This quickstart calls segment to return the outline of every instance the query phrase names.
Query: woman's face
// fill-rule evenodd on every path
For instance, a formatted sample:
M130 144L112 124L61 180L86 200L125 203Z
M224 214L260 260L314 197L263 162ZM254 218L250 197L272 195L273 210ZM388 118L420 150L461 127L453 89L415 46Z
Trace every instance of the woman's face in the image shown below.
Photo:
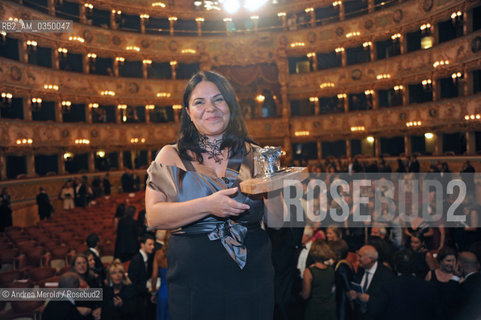
M220 91L215 84L209 81L200 81L194 89L191 94L188 107L187 112L200 134L216 139L220 138L228 126L230 119L230 109Z
M414 252L418 252L420 250L421 246L421 240L419 238L412 236L410 240L410 243L411 247Z
M327 240L329 241L333 241L338 240L337 237L336 233L330 228L329 227L326 231Z
M82 257L78 257L75 262L74 265L74 269L76 273L84 275L87 271L87 261L86 259Z
M93 254L89 254L88 260L89 268L91 269L95 268L95 260Z
M454 255L448 255L441 261L440 265L440 269L445 272L448 273L453 273L454 271L455 266L456 262L456 259Z
M116 269L115 267L111 270L110 275L110 280L114 285L118 285L122 283L123 279L123 275L121 269L117 267Z

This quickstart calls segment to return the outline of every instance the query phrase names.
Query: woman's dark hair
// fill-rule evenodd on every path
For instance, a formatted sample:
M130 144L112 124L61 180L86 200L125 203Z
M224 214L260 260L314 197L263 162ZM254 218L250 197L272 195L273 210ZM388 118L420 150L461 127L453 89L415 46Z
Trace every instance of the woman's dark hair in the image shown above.
M193 91L198 84L203 81L208 81L214 83L219 90L226 102L230 110L230 118L229 123L225 131L221 145L221 149L230 148L230 157L238 153L246 154L245 141L252 142L248 136L242 113L235 94L234 90L226 78L219 74L211 71L201 71L194 75L189 81L186 87L183 98L183 109L181 117L181 124L179 136L177 143L180 157L187 160L195 160L186 152L189 150L195 154L195 159L200 163L204 162L201 153L206 152L199 145L199 133L187 113L190 98Z
M437 258L438 262L440 262L446 258L447 256L452 255L456 257L457 255L457 254L456 250L450 247L446 247L446 246L440 249L436 258Z
M118 205L116 210L115 217L116 218L123 218L125 213L125 208L126 208L125 204L122 203Z

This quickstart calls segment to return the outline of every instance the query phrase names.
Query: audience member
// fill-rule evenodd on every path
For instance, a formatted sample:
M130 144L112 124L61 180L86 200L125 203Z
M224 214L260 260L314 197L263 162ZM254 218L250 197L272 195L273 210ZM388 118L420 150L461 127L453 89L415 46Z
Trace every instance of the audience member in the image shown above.
M89 253L93 254L94 260L95 260L95 264L93 268L89 268L100 278L102 284L105 279L105 269L104 265L101 260L100 255L100 250L98 245L100 241L99 237L96 233L92 233L87 237L86 241Z
M322 240L316 240L311 247L310 254L314 261L314 263L305 269L303 278L301 295L303 299L307 300L304 316L304 320L318 319L321 314L323 319L328 320L336 320L336 307L335 296L333 293L333 289L335 281L334 270L327 264L334 256L326 241Z
M121 178L121 183L123 192L133 192L134 190L134 179L132 173L133 172L129 169L126 169L124 173Z
M72 181L68 180L64 185L61 190L60 193L60 197L63 201L63 209L65 210L69 210L74 208L74 190L72 186Z
M10 196L6 187L3 187L0 196L0 232L2 232L8 227L12 226L12 213Z
M350 291L349 295L352 300L356 300L355 310L356 316L362 319L369 319L369 305L374 302L379 295L383 285L393 277L393 273L386 267L382 263L378 263L379 255L375 247L369 245L365 245L359 249L358 254L359 267L357 272L354 276L354 280L362 288L362 292Z
M449 247L443 247L438 253L436 257L439 263L439 268L429 271L425 279L435 284L441 297L441 302L448 319L452 319L454 317L456 310L459 305L461 296L460 294L459 277L454 274L456 263L456 251Z
M40 187L39 192L39 193L36 198L36 202L38 207L38 213L40 220L46 219L50 219L51 214L54 209L51 203L48 195L45 191L44 187Z
M341 229L335 226L328 226L326 230L326 237L328 242L340 240L342 239L342 233Z
M111 194L111 183L109 179L109 174L108 171L105 175L105 176L102 181L102 183L104 191L104 195L106 196L110 196Z
M155 251L153 262L153 271L152 275L151 284L152 292L157 294L152 296L153 300L152 302L156 303L156 320L170 320L170 314L168 308L168 293L167 286L166 275L168 264L166 254L168 246L168 241L170 236L170 232L164 232L162 240L163 246L159 250ZM158 289L157 286L158 278L160 278L160 286Z
M94 277L91 273L89 268L88 259L84 254L78 254L74 256L71 262L70 271L75 272L79 276L80 282L79 288L93 288L98 287L94 280ZM100 314L100 309L98 305L95 301L76 301L76 306L82 310L81 313L84 317L83 319L94 319L99 318Z
M463 278L461 285L461 294L459 310L456 315L456 320L466 320L475 319L481 315L481 281L480 264L475 254L471 252L460 252L458 256L459 271Z
M53 300L48 303L43 311L41 319L44 320L82 320L82 315L78 309L75 305L75 301L71 297L67 296L66 300ZM65 288L74 289L79 288L80 278L76 273L72 272L66 272L60 277L58 285L59 288Z
M140 249L133 257L129 266L128 273L137 294L142 300L142 306L140 316L142 320L151 313L152 308L149 290L147 287L147 282L152 274L152 265L153 259L152 254L154 246L154 238L150 235L144 235L140 241Z
M126 209L124 218L119 220L117 228L117 234L115 246L114 257L119 259L123 262L131 260L138 250L139 246L138 241L137 226L137 222L133 218L135 214L136 209L134 206L130 206Z
M396 253L394 257L394 265L397 276L386 282L379 291L376 297L372 299L369 304L369 314L373 319L392 320L403 320L407 319L414 320L441 319L446 319L441 308L441 302L439 294L433 284L425 281L414 276L411 262L412 259L410 251L403 250Z
M107 270L107 284L103 292L103 301L101 307L101 320L128 320L137 318L138 315L142 306L140 299L125 272L122 263L117 259L110 264Z
M347 297L347 295L351 289L351 283L353 280L353 275L354 269L351 263L347 260L348 252L348 244L343 240L337 240L329 242L329 246L334 255L335 284L336 294L336 302L337 320L350 320L353 314L353 307L352 302Z

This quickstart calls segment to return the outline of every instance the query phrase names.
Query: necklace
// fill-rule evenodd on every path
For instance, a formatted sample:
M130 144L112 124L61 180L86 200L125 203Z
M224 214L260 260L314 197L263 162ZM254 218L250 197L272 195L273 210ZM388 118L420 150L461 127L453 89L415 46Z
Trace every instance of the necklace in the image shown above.
M199 141L199 145L208 155L208 159L213 159L217 163L221 163L224 158L221 150L222 138L220 139L215 139L211 142L206 135L200 135Z

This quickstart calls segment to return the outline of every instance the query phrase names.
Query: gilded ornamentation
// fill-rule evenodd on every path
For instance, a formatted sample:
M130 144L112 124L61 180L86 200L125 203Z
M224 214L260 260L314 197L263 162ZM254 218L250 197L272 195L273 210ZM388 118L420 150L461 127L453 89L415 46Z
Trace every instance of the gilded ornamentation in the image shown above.
M356 69L351 72L351 76L353 80L360 80L362 77L362 71L360 69Z
M93 35L91 31L87 29L85 29L83 33L83 37L86 43L91 43L93 39Z
M139 91L139 86L138 84L134 82L130 82L129 84L128 82L128 91L133 94L138 93Z
M368 30L370 30L372 28L374 24L372 20L370 19L369 19L365 21L364 24L364 28Z
M168 46L170 51L174 52L177 51L178 47L178 45L176 41L174 40L172 40L170 41Z
M20 68L16 66L12 66L10 69L10 78L14 81L20 81L22 78L22 72Z
M313 43L315 42L317 37L316 35L317 34L313 32L309 32L307 35L307 39L309 43Z
M429 12L432 9L433 5L433 0L424 0L422 5L423 9L425 12Z
M398 9L394 11L393 16L393 20L395 23L399 23L402 20L403 16L403 11L400 9Z
M119 46L122 42L121 38L119 36L115 35L112 38L112 43L117 46Z

